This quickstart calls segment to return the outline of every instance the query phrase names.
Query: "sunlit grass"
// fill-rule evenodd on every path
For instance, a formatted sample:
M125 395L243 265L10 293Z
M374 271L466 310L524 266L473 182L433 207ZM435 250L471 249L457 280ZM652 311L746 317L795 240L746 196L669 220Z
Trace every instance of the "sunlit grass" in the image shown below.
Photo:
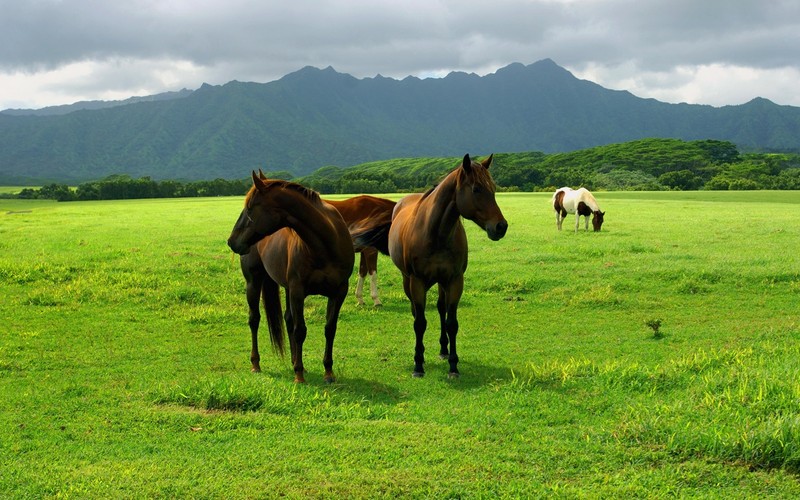
M470 262L459 317L460 380L447 378L447 363L439 360L435 295L428 293L427 377L412 379L414 330L399 274L386 256L378 261L382 308L359 307L351 296L343 307L334 352L336 384L323 384L321 363L325 301L315 296L306 301L308 385L293 385L289 359L273 356L262 333L262 374L249 373L249 334L241 273L225 241L242 204L238 198L69 203L0 199L0 311L4 326L0 341L0 494L12 497L198 496L203 497L342 497L743 496L793 497L800 493L796 475L800 470L797 405L800 400L800 331L796 306L800 293L800 258L793 250L800 232L786 203L800 204L800 193L784 193L772 204L768 193L639 193L597 193L607 218L602 233L556 231L548 194L500 194L499 201L511 226L505 239L492 243L469 221ZM658 320L658 336L649 323Z

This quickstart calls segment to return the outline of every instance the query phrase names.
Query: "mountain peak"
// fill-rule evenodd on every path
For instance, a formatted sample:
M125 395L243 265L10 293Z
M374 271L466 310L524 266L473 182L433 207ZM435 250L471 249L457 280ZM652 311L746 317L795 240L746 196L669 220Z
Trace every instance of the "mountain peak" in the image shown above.
M729 141L744 149L800 150L800 108L776 105L762 97L724 111L697 105L675 105L637 97L624 91L612 91L585 80L580 80L548 58L529 65L513 63L485 77L459 71L434 80L407 77L399 81L381 77L358 79L329 67L320 69L309 66L270 83L240 83L218 86L204 84L187 99L174 99L167 105L118 106L100 113L88 110L68 117L52 116L30 121L0 114L0 179L17 182L36 172L43 178L74 182L118 173L166 178L235 178L255 165L266 164L301 175L325 165L347 166L374 160L406 157L463 155L464 151L523 151L562 152L647 137L673 137L681 140L708 137ZM769 127L754 126L754 120L768 120Z

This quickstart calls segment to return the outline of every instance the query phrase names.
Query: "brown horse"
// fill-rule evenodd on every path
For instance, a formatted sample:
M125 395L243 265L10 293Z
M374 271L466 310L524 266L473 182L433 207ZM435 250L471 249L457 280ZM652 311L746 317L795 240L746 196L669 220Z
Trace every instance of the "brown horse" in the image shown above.
M461 217L472 220L485 231L491 240L500 240L506 233L508 224L495 200L495 184L489 172L492 156L479 163L471 160L467 153L460 165L435 187L423 194L408 195L397 202L388 235L388 246L390 257L402 273L404 290L411 302L416 340L413 376L420 377L424 375L424 349L423 338L427 324L425 316L426 293L434 284L438 284L437 308L440 318L440 357L449 360L451 377L458 377L456 339L458 330L457 309L464 285L464 273L467 267L467 240Z
M322 295L328 297L325 331L326 342L323 363L326 382L334 382L332 351L340 310L348 292L348 280L353 271L354 255L353 244L345 222L337 210L322 200L316 192L293 182L263 179L253 171L253 186L246 195L245 204L228 240L229 247L240 256L242 271L246 281L249 322L252 339L251 361L253 372L261 371L257 337L260 319L259 300L262 294L272 345L281 356L284 350L284 340L279 285L285 289L287 306L284 318L289 337L292 360L296 382L304 382L303 347L307 332L304 316L304 300L309 295Z
M352 234L362 230L366 224L372 225L376 224L389 223L396 203L395 201L368 195L362 195L343 200L325 200L339 211ZM359 275L355 293L359 305L364 305L363 296L363 287L366 275L370 275L370 294L375 306L382 306L381 302L378 296L377 279L377 269L378 249L372 246L361 246L354 240L355 252L360 253Z

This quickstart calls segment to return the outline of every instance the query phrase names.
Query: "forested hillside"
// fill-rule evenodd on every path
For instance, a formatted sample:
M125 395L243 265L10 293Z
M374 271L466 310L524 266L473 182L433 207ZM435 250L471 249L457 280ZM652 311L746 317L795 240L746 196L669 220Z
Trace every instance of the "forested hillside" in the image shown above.
M754 153L741 154L733 143L712 140L684 141L673 139L646 139L597 147L569 153L547 154L539 152L495 154L491 170L500 191L550 191L562 186L583 186L593 190L742 190L761 189L800 190L800 154ZM269 178L291 179L325 194L420 192L434 185L460 162L460 157L439 158L408 158L367 163L347 168L325 167L307 176L295 177L288 171L266 172ZM32 198L40 197L66 200L242 195L251 185L251 179L200 181L183 183L115 175L102 180L79 184L76 190L61 184L49 184L40 189L26 189L18 196Z
M583 186L593 190L742 189L800 189L800 154L741 153L733 143L713 140L684 141L676 139L644 139L623 143L613 144L567 153L545 154L540 152L495 154L492 169L495 180L501 190L527 191L550 190L563 186ZM459 162L459 157L442 159L403 159L365 164L346 169L326 168L295 180L321 191L338 193L416 191L432 185Z
M712 139L732 142L744 151L800 152L800 107L781 106L760 98L743 105L720 107L667 103L636 97L628 92L611 90L576 77L549 59L529 65L513 64L486 76L453 72L445 78L395 80L381 77L360 79L328 69L306 68L267 84L234 82L219 86L206 85L179 98L145 99L102 109L87 109L51 116L0 114L0 184L83 183L119 174L163 180L188 181L241 178L249 169L285 170L296 176L307 175L326 165L345 167L372 161L406 158L461 156L467 152L565 152L652 137L666 137L686 140Z

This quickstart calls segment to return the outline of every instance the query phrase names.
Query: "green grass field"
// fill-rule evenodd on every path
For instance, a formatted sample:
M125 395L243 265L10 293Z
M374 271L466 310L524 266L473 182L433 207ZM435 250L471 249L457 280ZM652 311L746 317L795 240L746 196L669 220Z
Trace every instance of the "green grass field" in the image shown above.
M410 310L398 272L385 256L378 263L383 308L358 307L352 295L343 307L334 352L335 385L322 383L324 299L307 299L306 385L295 385L289 360L273 356L262 331L262 374L251 374L244 281L225 241L242 206L239 198L59 203L0 199L0 498L86 497L320 498L665 497L674 496L787 498L800 496L800 257L799 192L596 193L607 219L602 233L573 233L571 215L558 233L547 194L501 194L497 198L511 226L505 239L492 243L469 221L470 264L459 314L460 379L449 379L447 362L438 360L435 297L429 293L426 377L412 379L414 343Z

